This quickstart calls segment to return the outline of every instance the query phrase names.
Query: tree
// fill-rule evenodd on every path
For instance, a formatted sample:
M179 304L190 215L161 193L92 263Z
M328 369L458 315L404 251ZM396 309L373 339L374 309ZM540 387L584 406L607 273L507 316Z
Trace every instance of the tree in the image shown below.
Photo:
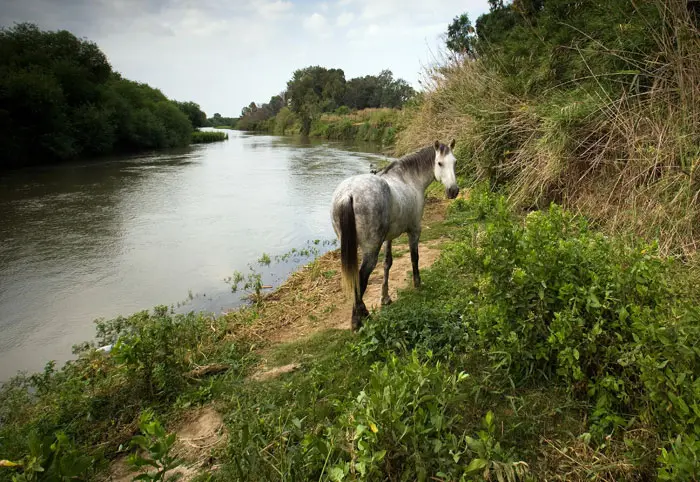
M294 72L292 79L287 84L287 93L291 109L299 118L301 122L301 133L306 136L310 131L312 120L323 112L333 111L342 104L345 91L345 79L344 72L340 69L328 69L318 66L311 66Z
M76 37L68 31L42 31L36 25L25 23L6 29L0 29L0 167L16 166L42 162L56 162L79 157L99 155L125 149L132 150L188 144L190 138L191 126L187 116L158 90L147 85L128 81L113 71L107 59L96 44Z
M475 31L467 14L466 13L454 18L452 23L448 27L446 45L448 49L457 54L462 54L470 56L470 57L474 55L473 41Z
M177 107L186 115L187 115L190 121L193 128L203 127L207 124L207 120L206 113L202 111L199 105L193 102L176 102Z
M384 70L377 76L370 75L362 77L354 78L347 82L344 102L349 108L356 109L375 108L382 107L399 108L409 99L415 95L414 89L403 79L394 79L391 70Z

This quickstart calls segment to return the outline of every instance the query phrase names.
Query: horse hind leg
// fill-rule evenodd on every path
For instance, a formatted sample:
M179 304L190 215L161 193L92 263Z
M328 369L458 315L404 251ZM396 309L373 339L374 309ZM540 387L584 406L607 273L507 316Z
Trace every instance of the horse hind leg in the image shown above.
M420 230L416 230L408 232L409 241L409 245L412 264L413 278L414 288L421 288L421 281L419 267L419 256L418 249L420 234Z
M389 273L393 263L392 248L392 244L391 240L385 242L385 249L384 272L384 277L382 287L382 295L381 302L382 306L389 306L392 302L388 292Z
M352 326L353 330L358 330L362 326L364 318L370 315L362 299L365 293L370 275L376 266L381 245L381 242L376 248L363 253L363 260L360 268L359 277L360 287L359 292L356 292L352 316Z

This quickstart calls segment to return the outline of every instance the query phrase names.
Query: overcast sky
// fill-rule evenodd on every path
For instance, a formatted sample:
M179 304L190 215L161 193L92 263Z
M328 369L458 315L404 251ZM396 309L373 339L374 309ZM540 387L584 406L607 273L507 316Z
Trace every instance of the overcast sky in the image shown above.
M126 0L0 0L0 26L10 26L16 22L33 22L45 29L65 29L96 42L106 54L113 68L129 79L145 82L162 90L167 96L177 100L194 100L210 116L217 112L225 116L238 116L242 107L253 101L261 103L283 90L293 71L309 65L342 68L347 78L378 73L385 67L417 88L422 66L429 64L442 44L441 38L452 18L466 11L473 21L487 10L487 0Z

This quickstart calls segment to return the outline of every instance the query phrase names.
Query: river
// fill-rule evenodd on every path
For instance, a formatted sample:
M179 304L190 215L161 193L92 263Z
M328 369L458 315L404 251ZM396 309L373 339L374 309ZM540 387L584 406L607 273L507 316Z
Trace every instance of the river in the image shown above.
M365 172L385 158L370 146L356 146L228 131L229 141L168 151L12 171L0 175L0 380L6 380L18 371L40 371L49 360L69 360L73 344L94 339L94 319L126 315L164 303L179 312L194 310L220 313L241 304L241 292L233 293L225 279L235 271L248 272L251 265L263 274L264 283L277 285L305 259L298 256L275 264L275 256L305 248L315 239L321 251L332 248L328 243L335 238L329 218L330 195L338 183L347 176ZM255 264L264 252L274 259L269 268Z

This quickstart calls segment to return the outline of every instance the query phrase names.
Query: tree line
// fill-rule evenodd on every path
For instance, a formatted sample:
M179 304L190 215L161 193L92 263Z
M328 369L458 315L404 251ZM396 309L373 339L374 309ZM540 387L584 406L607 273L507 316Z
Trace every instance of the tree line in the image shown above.
M343 69L329 69L319 66L310 66L295 71L287 84L285 91L272 97L269 102L259 105L254 102L243 108L237 127L244 129L254 129L263 122L280 114L286 117L296 116L301 124L301 134L308 135L313 119L326 112L358 110L369 108L399 108L417 93L404 79L394 79L393 74L390 70L384 70L377 75L369 75L346 80Z
M104 54L95 43L79 38L67 31L42 31L35 24L24 23L0 30L0 168L14 167L129 151L189 145L193 128L207 125L206 115L195 102L173 102L158 89L126 79L113 69Z

